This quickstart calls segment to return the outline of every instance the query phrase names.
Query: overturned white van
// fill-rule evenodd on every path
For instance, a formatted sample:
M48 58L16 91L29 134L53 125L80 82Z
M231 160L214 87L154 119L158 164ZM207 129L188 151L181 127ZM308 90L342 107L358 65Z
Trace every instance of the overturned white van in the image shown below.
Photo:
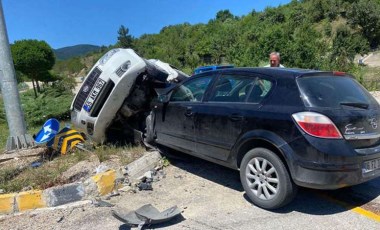
M155 88L160 88L167 87L172 83L179 82L185 79L189 76L166 63L156 60L147 60L139 56L131 49L112 49L101 58L97 62L85 78L79 91L72 102L71 109L71 118L72 122L76 128L85 131L90 139L96 142L102 143L108 140L126 140L131 142L135 142L139 141L145 128L145 120L150 111L150 102L156 95Z

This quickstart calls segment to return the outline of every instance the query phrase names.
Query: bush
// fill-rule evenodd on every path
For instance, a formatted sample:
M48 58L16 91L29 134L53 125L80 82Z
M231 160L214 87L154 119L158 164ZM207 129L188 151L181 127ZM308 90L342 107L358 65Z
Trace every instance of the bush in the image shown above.
M45 88L44 88L37 98L35 98L32 90L30 90L25 93L21 95L21 101L26 121L28 125L34 126L43 124L46 120L53 117L59 120L68 120L70 117L70 106L73 99L73 94L71 90L72 86L71 83L66 83L64 80L53 83L54 84Z

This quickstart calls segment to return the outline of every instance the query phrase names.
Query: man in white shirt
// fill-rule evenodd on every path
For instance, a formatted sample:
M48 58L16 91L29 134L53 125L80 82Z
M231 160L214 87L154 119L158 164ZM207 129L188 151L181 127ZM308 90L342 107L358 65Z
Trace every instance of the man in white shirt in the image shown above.
M280 64L280 53L276 52L272 52L271 54L270 52L269 58L270 64L265 66L266 67L277 67L284 68L284 66Z

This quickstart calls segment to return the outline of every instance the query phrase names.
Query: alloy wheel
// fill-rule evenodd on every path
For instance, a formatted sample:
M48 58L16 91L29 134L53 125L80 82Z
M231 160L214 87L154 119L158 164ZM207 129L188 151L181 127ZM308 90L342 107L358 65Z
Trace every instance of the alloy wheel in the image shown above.
M278 192L279 188L279 180L278 173L275 167L267 160L263 158L259 157L255 157L250 160L247 165L245 174L246 176L247 183L254 195L263 200L269 200L276 196Z

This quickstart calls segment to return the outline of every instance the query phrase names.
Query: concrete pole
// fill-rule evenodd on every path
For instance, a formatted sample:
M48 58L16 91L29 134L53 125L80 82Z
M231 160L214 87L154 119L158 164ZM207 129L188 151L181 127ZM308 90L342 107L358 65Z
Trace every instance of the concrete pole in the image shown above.
M20 98L17 86L16 77L15 71L11 54L9 42L6 28L4 15L3 12L2 1L0 0L0 73L1 91L4 103L7 121L10 133L10 135L8 138L6 147L8 151L26 148L34 146L34 141L31 136L26 133L26 129L24 117L22 111L20 104Z

